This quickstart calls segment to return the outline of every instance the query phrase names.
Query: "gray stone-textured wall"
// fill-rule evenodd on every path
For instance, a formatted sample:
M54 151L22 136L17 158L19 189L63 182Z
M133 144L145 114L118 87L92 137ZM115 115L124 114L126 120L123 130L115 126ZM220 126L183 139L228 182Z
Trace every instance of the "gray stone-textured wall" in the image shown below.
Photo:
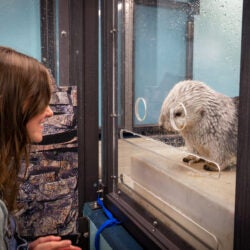
M45 125L44 138L41 144L32 146L32 150L29 167L26 173L20 173L20 193L18 202L22 207L17 215L20 232L22 236L34 237L43 235L52 234L64 235L77 233L78 202L77 181L78 172L76 115L77 101L77 91L75 86L71 87L61 87L55 88L55 92L53 93L50 106L54 112L54 116L48 119Z

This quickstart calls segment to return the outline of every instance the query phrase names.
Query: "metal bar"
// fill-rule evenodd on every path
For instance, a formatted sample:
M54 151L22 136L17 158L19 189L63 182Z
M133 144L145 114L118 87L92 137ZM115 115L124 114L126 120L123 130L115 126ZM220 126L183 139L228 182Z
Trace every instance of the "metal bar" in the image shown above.
M44 64L44 65L50 69L53 76L55 77L56 75L56 69L55 65L56 57L56 52L55 21L55 2L53 1L45 0L41 0L40 3L41 26L41 52L42 56L41 60Z
M193 77L193 49L194 31L194 22L193 17L189 17L187 21L187 25L186 30L187 30L186 35L186 42L187 40L186 47L186 79L192 79Z
M92 201L96 199L96 187L98 180L98 166L99 162L98 157L98 142L99 138L98 117L98 0L87 0L83 1L79 0L72 0L71 3L70 25L71 35L71 56L70 60L72 65L71 72L70 81L77 83L78 89L78 146L79 150L78 159L78 185L79 207L79 216L82 215L83 204L88 201Z
M123 56L122 61L124 61L124 77L123 82L124 90L123 99L124 111L123 113L124 117L123 122L124 120L124 128L131 130L132 130L133 124L133 100L134 94L133 79L134 71L133 56L134 50L133 52L134 43L133 45L134 38L133 27L134 23L133 19L134 11L134 2L133 0L129 0L125 2L123 7L124 11L124 31L123 38L124 36L123 42L124 40L123 49ZM119 35L122 35L121 31Z
M174 0L157 1L159 0L135 0L135 3L138 4L149 6L162 7L166 8L179 9L185 10L186 8L188 11L189 7L189 3L173 1Z
M102 181L104 184L108 193L115 190L117 183L117 136L117 122L118 118L117 109L117 0L110 1L102 1L101 13L102 17L102 87L102 165Z
M250 118L250 84L249 86L250 78L250 72L249 68L250 62L250 46L249 48L250 40L250 1L244 0L243 3L243 19L242 26L241 59L240 94L239 111L238 144L237 156L236 187L235 216L234 239L234 249L239 250L246 249L250 249L250 239L249 235L250 229L250 193L249 189L250 171L250 160L249 156L250 148L250 126L249 122Z
M69 62L70 54L70 36L69 25L70 21L69 18L70 9L69 0L61 0L59 1L58 2L58 10L59 14L58 19L58 27L59 35L58 33L59 45L59 53L58 57L59 61L59 82L60 86L67 85L65 86L73 85L73 84L69 82L69 78L70 66Z
M150 214L138 204L134 202L131 198L124 194L119 194L111 193L106 196L106 203L105 203L110 210L117 219L121 221L123 226L128 229L128 230L142 246L146 249L173 249L171 250L180 249L194 249L173 232L169 229L165 228L164 234L160 229L163 225L158 221L156 222L154 217Z

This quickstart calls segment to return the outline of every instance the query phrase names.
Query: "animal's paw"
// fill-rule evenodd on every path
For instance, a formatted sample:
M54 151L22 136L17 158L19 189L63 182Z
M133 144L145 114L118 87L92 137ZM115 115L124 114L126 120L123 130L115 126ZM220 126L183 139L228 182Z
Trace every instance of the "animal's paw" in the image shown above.
M187 155L187 156L183 158L183 162L187 163L190 166L197 167L203 169L207 171L218 171L220 170L219 165L213 162L207 160L198 156L194 155Z
M211 171L219 171L220 169L219 170L218 165L212 162L205 161L204 166L203 165L204 170Z
M201 158L197 156L193 155L189 155L183 158L183 162L185 162L189 164L204 162L204 159Z

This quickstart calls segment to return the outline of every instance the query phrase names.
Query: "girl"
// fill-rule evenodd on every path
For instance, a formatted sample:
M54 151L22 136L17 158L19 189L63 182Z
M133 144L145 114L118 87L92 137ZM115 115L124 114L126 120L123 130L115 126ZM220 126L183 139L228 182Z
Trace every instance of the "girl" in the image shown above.
M17 209L16 199L18 192L18 183L17 178L21 165L21 160L25 159L27 167L29 162L29 147L31 143L38 143L42 141L43 124L47 118L52 116L53 113L49 106L51 91L52 79L47 68L34 58L27 56L12 49L0 46L0 250L28 249L30 250L49 249L78 250L81 248L73 246L69 240L63 240L58 236L48 236L39 238L28 245L25 241L18 236L14 220L12 215Z

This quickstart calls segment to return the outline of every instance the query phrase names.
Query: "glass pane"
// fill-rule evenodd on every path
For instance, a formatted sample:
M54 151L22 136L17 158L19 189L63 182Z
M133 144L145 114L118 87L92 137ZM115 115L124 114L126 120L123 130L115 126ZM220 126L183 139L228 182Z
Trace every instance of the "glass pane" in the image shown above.
M156 124L159 116L159 112L161 105L161 101L164 97L166 92L177 82L185 78L186 38L185 40L187 16L186 11L180 8L172 9L162 7L156 8L155 6L135 5L135 6L134 31L134 80L135 106L138 107L138 112L135 112L134 123L136 124ZM145 110L145 104L147 107L147 113Z
M138 0L133 2L124 0L122 32L119 33L121 41L119 63L125 65L119 74L123 74L119 82L119 93L121 122L118 144L118 157L119 189L133 198L154 215L156 219L162 221L196 249L233 249L233 242L236 162L239 82L240 76L242 1L238 0L227 1L223 0L177 1L164 1Z
M17 50L30 55L34 57L39 60L41 60L41 44L40 21L40 1L28 0L14 0L10 1L0 1L0 8L1 12L0 19L0 30L1 34L0 39L0 44L3 46L11 47Z

